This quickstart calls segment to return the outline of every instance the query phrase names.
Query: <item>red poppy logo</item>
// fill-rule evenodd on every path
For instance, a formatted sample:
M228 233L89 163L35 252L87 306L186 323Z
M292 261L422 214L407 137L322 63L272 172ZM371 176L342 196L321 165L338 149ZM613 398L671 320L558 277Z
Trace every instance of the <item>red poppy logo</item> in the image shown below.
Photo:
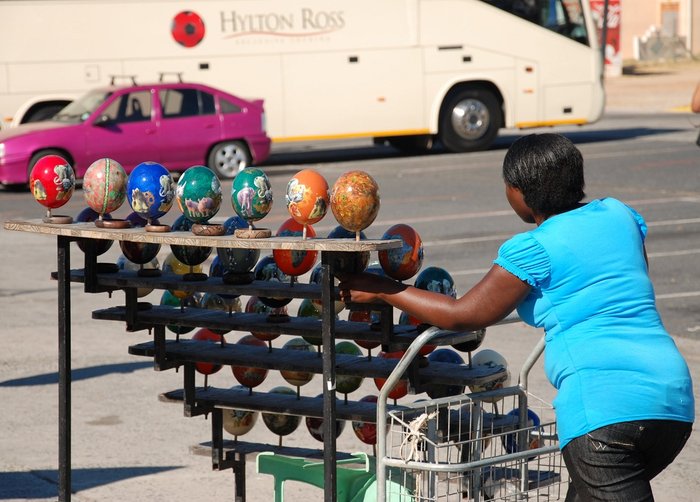
M205 36L205 26L201 17L197 14L191 11L182 11L175 16L171 25L171 33L175 41L185 47L190 48L199 44Z

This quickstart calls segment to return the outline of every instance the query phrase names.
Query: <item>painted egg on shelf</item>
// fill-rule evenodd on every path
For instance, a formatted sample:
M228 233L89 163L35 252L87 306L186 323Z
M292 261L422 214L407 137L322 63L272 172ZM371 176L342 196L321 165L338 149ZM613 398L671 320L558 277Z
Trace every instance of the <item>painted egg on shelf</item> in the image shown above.
M503 388L509 386L511 377L507 361L501 354L494 350L490 349L483 349L473 355L471 361L472 366L485 366L489 368L501 367L505 369L505 373L496 379L484 384L469 385L471 392L480 392L493 390ZM484 401L495 403L504 398L502 396L484 399Z
M294 432L300 424L301 420L301 416L261 412L263 420L270 431L279 436L286 436ZM279 394L296 396L296 392L292 389L284 386L278 386L270 390L269 393L274 394Z
M217 248L216 251L223 270L222 276L226 276L226 274L235 274L239 276L250 273L253 269L258 261L260 256L260 249L230 248ZM236 229L244 229L248 227L248 223L239 216L234 216L227 219L224 223L224 235L234 235Z
M419 271L423 263L424 253L422 241L418 233L411 226L403 224L392 225L383 235L382 240L399 239L402 247L383 250L378 251L378 256L381 267L388 276L394 279L401 281L411 278Z
M339 375L336 376L336 391L343 394L348 394L354 392L359 389L364 379L362 376L350 375ZM336 344L335 348L336 356L342 354L356 356L362 356L362 350L356 345L349 341L341 341Z
M205 223L217 213L221 205L222 195L221 183L215 173L205 166L192 166L183 173L178 180L175 194L178 207L186 218L194 223Z
M280 370L281 376L291 385L298 387L303 386L310 382L313 378L314 374L309 372L290 370ZM302 338L292 338L283 345L282 349L289 350L311 352L316 352L315 347ZM294 358L290 354L289 359Z
M125 255L120 255L116 262L118 269L124 271L140 272L144 269L149 270L159 270L159 262L155 256L150 260L141 263L135 262ZM139 287L137 290L137 297L141 298L146 296L152 292L154 288L150 287Z
M201 328L192 336L192 340L202 341L210 343L225 343L225 339L222 335L205 328ZM222 367L221 365L217 364L202 362L195 362L195 368L197 372L206 375L210 375L219 371Z
M229 434L235 437L242 436L246 434L252 430L256 423L260 413L253 411L232 409L222 408L223 429ZM241 386L235 386L230 389L232 390L245 392L248 390Z
M322 264L318 264L313 270L310 276L309 281L310 284L321 284L322 280ZM335 315L339 314L345 307L345 303L339 300L335 300L334 305ZM312 299L311 301L318 311L322 313L323 309L322 300L320 299ZM339 280L334 277L334 284L336 287L339 283Z
M464 385L456 385L436 384L430 383L427 387L427 394L431 399L435 399L443 397L458 395L464 393ZM464 361L460 355L452 349L441 348L436 350L435 350L427 356L429 363L436 362L450 363L457 365L463 365Z
M285 274L296 277L304 274L310 270L317 261L318 251L312 250L297 250L273 249L273 259L281 271ZM276 235L280 237L302 237L303 230L303 226L292 218L288 218L278 229ZM306 226L306 236L312 238L317 236L312 226Z
M331 209L338 223L347 230L358 233L371 225L378 213L380 206L380 197L377 183L368 173L361 171L349 171L340 176L333 186L330 196Z
M181 245L171 244L170 246L172 252L179 261L187 265L194 266L202 264L210 255L213 249L213 247ZM171 227L173 231L191 231L193 222L183 215L177 218Z
M374 423L359 421L352 421L352 429L358 439L364 443L370 445L375 445L377 441L377 433L376 424ZM378 399L377 396L371 395L367 395L360 399L360 402L376 403Z
M312 169L305 169L295 174L289 181L287 185L285 198L288 211L292 218L303 227L318 222L325 216L328 209L329 201L329 187L327 182L321 174Z
M89 207L87 207L80 211L80 213L75 217L75 222L93 222L99 219L100 215L96 211ZM95 251L97 255L101 255L111 248L114 242L113 240L99 239L91 239L92 244L95 246ZM77 244L81 251L86 252L88 239L77 239ZM103 214L103 220L109 220L112 218L110 214Z
M251 225L253 221L257 221L265 217L272 208L273 196L270 182L266 174L260 168L250 167L239 172L233 181L231 200L235 213Z
M157 256L161 248L161 244L156 243L129 241L119 241L122 252L128 260L138 264L144 264L149 262ZM142 227L146 225L147 221L141 218L135 211L125 218L131 222L131 227Z
M443 268L432 266L423 270L416 279L414 285L416 288L439 293L455 298L457 296L455 288L455 284L454 280L449 272Z
M38 160L31 170L29 178L29 187L36 201L40 204L48 208L47 218L51 218L51 209L59 208L68 202L72 196L75 186L75 175L72 167L67 160L60 156L56 155L46 155ZM68 223L73 220L69 217L61 217L66 218L65 222Z
M92 163L88 168L83 177L83 192L87 205L95 211L101 216L115 211L120 208L126 198L127 176L125 170L119 162L109 158L101 158Z
M472 352L480 347L485 337L486 333L486 329L482 329L474 332L475 338L470 341L454 344L451 346L461 352Z
M264 303L256 296L251 296L246 304L245 309L245 313L267 314L275 316L283 316L287 315L287 308L286 306L275 308L270 307ZM277 332L269 332L255 331L250 333L256 338L260 340L269 342L279 337L281 333Z
M388 397L395 400L402 398L408 394L408 380L404 379L400 379L389 392ZM400 359L403 355L405 351L399 351L395 352L380 352L377 356L378 358L395 359ZM378 390L381 390L386 382L386 379L377 377L373 379Z
M366 323L370 325L374 322L379 322L379 318L375 319L372 312L364 310L350 310L348 314L348 321ZM357 345L368 350L375 348L381 345L380 334L377 335L378 340L356 340Z
M232 365L231 368L234 376L239 383L251 390L264 382L268 374L268 370L264 368L248 367L244 366ZM236 343L242 345L247 345L263 347L267 348L267 344L263 341L251 335L245 335Z
M305 420L305 424L310 435L319 442L324 442L323 427L324 422L323 418L313 417L306 416ZM345 428L345 420L336 420L336 430L335 437L338 438ZM324 394L318 394L316 398L322 398Z
M169 171L161 164L154 162L144 162L137 165L128 177L126 196L133 211L149 222L166 214L170 209L174 201L174 188L175 184Z
M254 276L255 280L286 284L290 284L290 278L279 268L272 255L269 255L264 257L259 261L254 270ZM272 308L277 308L282 307L290 303L293 298L264 297L259 296L260 301Z
M365 271L368 266L370 258L370 251L362 251L351 253L337 253L337 255L334 268L336 272L353 274ZM356 239L356 234L338 225L327 235L327 239ZM360 232L360 240L366 240L367 238L364 232Z
M191 294L182 298L175 295L168 290L165 290L161 296L160 305L163 306L167 306L178 309L185 307L196 307L198 304L197 298ZM195 329L195 327L175 325L165 325L172 332L178 335L185 334Z

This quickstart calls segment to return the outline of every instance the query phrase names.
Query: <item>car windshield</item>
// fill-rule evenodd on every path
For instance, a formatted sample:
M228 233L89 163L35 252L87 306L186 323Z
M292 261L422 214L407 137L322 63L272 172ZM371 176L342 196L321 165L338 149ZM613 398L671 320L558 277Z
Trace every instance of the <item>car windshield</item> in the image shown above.
M94 90L71 102L62 109L54 116L52 120L62 122L84 122L112 93L111 91L99 90Z

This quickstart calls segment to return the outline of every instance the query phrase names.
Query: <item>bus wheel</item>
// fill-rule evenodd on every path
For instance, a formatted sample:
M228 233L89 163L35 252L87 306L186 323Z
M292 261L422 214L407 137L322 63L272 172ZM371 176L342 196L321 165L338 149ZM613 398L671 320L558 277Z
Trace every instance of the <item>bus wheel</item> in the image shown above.
M208 167L218 175L221 179L229 179L233 178L242 170L251 165L252 159L247 146L243 141L226 141L216 145L211 151L208 158Z
M501 115L499 102L492 92L484 89L460 89L447 97L444 103L440 118L439 135L443 145L451 152L465 152L485 149L489 147L497 135L501 122Z

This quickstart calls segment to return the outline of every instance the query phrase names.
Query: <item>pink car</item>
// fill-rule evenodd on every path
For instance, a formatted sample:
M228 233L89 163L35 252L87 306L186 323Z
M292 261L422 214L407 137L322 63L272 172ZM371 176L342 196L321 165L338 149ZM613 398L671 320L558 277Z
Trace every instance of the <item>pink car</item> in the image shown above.
M151 85L114 86L92 90L81 98L69 104L50 120L25 124L0 132L0 184L26 184L33 166L40 157L49 154L62 155L73 166L77 178L82 178L89 165L99 158L108 157L118 161L128 173L138 164L145 161L159 162L172 172L183 171L194 165L206 165L221 178L233 178L242 168L263 162L269 157L271 140L265 132L263 100L249 101L204 85L185 83L160 83Z

